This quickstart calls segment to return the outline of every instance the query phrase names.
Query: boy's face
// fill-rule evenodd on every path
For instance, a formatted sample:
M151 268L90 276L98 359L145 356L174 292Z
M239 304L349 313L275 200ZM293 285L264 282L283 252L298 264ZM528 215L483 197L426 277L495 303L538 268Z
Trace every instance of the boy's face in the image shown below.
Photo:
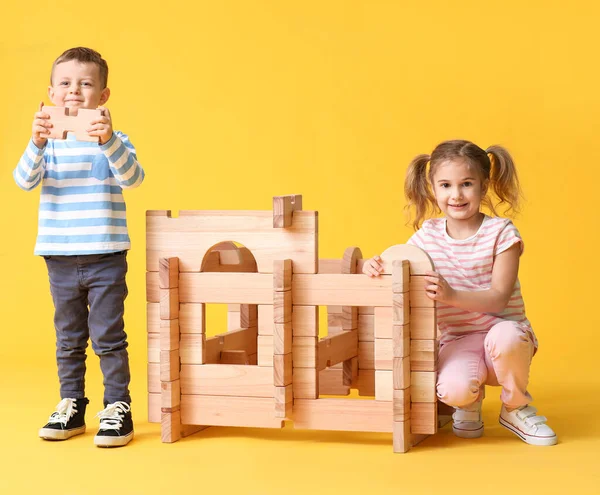
M69 60L55 66L52 78L52 84L48 89L48 95L53 104L57 106L73 108L94 109L104 104L108 99L111 91L107 88L102 88L99 71L99 67L93 63L82 63L75 60Z

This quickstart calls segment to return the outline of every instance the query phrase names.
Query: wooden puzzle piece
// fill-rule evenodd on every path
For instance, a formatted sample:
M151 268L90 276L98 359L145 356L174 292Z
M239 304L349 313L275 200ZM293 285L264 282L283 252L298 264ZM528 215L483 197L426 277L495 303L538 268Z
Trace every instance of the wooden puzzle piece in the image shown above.
M93 109L83 109L49 106L43 106L42 111L50 115L50 120L53 126L50 130L50 138L57 139L67 139L67 132L73 132L79 141L98 142L99 138L96 136L91 136L87 133L86 129L90 127L91 122L102 115L101 110Z

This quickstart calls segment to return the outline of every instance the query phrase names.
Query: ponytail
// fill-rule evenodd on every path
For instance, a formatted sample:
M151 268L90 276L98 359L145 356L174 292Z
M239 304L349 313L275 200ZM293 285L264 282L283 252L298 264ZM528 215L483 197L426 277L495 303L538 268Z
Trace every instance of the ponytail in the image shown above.
M486 151L491 162L490 179L490 187L499 201L496 206L506 206L506 212L512 211L518 214L521 195L521 189L514 161L508 151L504 148L497 145L492 145ZM493 214L497 215L493 204L488 198L486 204Z
M431 159L430 155L424 154L415 157L409 165L406 176L404 190L408 202L405 209L409 211L411 207L415 207L415 218L413 222L413 226L416 231L419 228L423 220L430 210L435 210L436 206L435 199L428 184L427 171L427 165Z

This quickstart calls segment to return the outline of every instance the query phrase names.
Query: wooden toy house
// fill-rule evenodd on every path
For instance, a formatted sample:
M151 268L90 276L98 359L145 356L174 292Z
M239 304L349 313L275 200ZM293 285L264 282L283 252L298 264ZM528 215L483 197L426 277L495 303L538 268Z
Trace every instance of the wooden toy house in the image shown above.
M171 442L208 426L228 426L282 428L285 420L292 421L295 428L393 433L394 452L404 452L439 428L435 389L437 364L436 311L434 303L425 296L423 274L433 266L428 256L420 249L407 245L392 246L383 253L385 273L374 279L361 274L363 260L359 248L348 248L340 260L318 260L318 212L302 210L301 196L275 197L273 211L179 211L179 218L172 218L169 211L147 211L147 272L149 421L162 423L162 441ZM206 338L205 305L211 303L228 304L228 330L214 337ZM319 306L328 308L328 336L319 339ZM356 388L361 398L333 397L349 395Z

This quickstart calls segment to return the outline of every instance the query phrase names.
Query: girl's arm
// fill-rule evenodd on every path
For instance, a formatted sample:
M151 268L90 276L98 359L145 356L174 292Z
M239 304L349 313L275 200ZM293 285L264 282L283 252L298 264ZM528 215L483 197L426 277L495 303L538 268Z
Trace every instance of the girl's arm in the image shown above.
M443 277L436 272L427 272L425 279L428 284L425 288L426 294L429 298L463 310L484 313L499 313L505 309L512 294L518 273L521 246L517 243L495 257L492 273L491 288L483 291L465 291L452 289Z

